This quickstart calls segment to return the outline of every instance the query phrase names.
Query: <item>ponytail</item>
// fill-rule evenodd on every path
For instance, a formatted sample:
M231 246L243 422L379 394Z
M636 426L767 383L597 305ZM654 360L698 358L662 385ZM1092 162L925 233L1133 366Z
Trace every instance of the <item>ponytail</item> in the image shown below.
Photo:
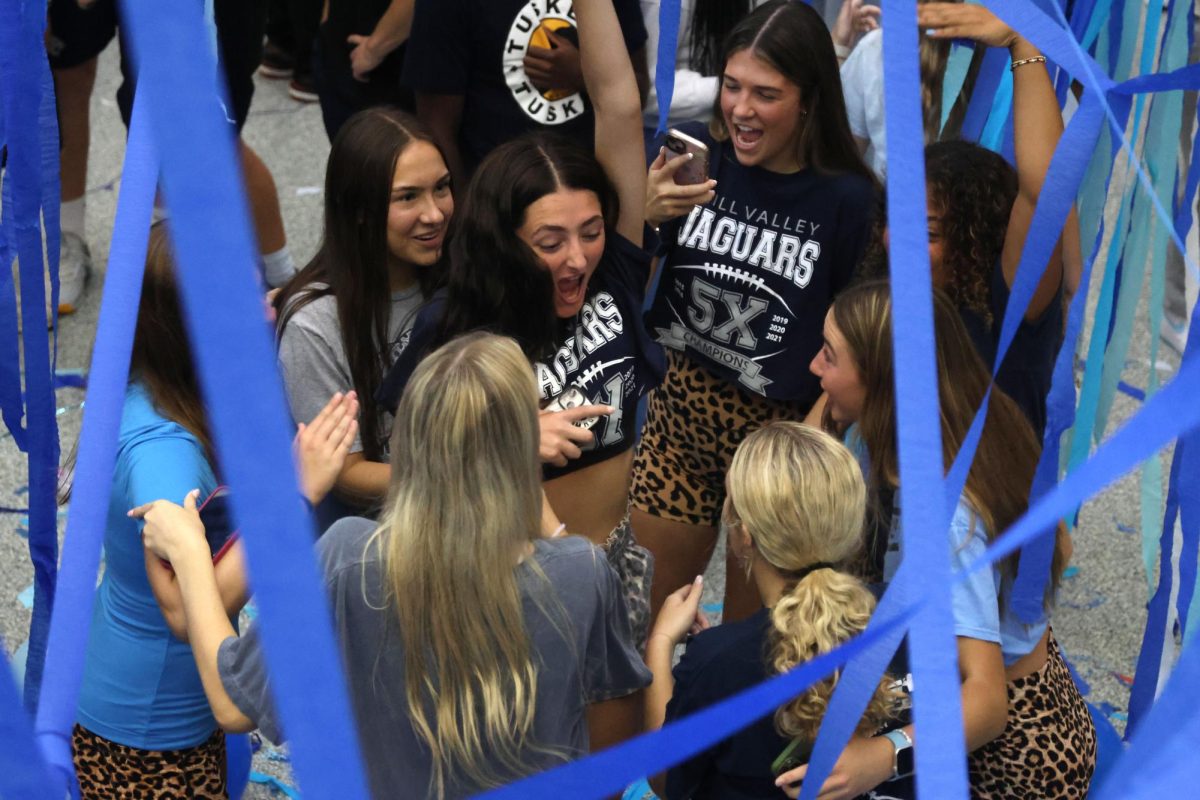
M875 605L874 597L859 580L822 563L802 570L796 583L774 606L771 617L772 627L769 637L769 664L778 674L834 649L866 628ZM840 674L835 674L815 684L775 712L775 727L780 734L788 738L800 737L814 741ZM895 693L888 688L889 680L885 677L880 682L856 730L860 733L873 733L891 717Z

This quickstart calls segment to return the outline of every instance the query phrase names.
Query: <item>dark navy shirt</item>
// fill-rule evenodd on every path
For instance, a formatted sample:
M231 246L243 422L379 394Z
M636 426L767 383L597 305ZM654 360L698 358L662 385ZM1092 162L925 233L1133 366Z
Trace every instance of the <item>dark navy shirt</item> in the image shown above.
M1018 404L1033 427L1039 443L1043 436L1046 423L1046 399L1051 383L1054 366L1063 338L1064 317L1061 285L1055 297L1039 318L1032 322L1022 318L1004 361L996 375L996 384ZM993 320L990 326L974 311L960 309L960 314L976 348L990 371L993 367L1005 312L1009 301L1010 292L1001 264L997 262L992 275L989 307Z
M614 413L600 419L592 429L594 439L579 458L568 461L567 467L543 466L543 476L547 481L602 461L632 448L636 437L636 411L638 401L660 382L665 371L664 353L645 330L641 316L651 257L649 253L618 234L609 231L604 255L589 283L587 298L574 318L565 322L563 338L552 357L532 362L542 406L573 386L581 390L590 403L614 406ZM434 341L445 300L436 296L419 314L407 346L386 378L376 398L387 408L394 409L419 360L439 344Z
M533 86L524 69L523 60L531 46L550 48L547 30L578 45L573 0L416 0L401 81L414 92L463 96L460 145L466 168L471 171L494 147L532 130L547 130L562 134L591 149L595 123L591 104L584 93L542 92ZM628 52L633 54L643 47L647 36L637 0L613 0Z
M876 188L868 178L852 174L830 174L808 169L789 175L738 164L732 148L699 130L695 131L710 147L710 175L718 181L715 200L661 228L665 249L662 279L652 308L647 317L647 327L662 345L679 350L718 376L768 398L810 404L819 396L819 382L807 366L821 346L824 317L835 295L849 284L868 238Z
M690 715L760 683L773 675L767 666L766 651L770 626L770 610L764 608L745 620L720 625L693 637L674 671L675 687L666 712L666 720L671 721ZM771 764L790 742L776 733L771 713L732 736L671 769L667 775L666 800L717 798L724 800L744 800L781 797L782 793L774 784Z

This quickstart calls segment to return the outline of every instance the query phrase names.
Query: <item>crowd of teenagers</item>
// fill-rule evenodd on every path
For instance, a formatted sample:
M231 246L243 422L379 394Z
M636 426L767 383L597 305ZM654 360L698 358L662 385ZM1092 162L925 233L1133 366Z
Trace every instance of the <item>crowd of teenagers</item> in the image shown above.
M656 139L646 54L656 52L658 0L326 0L310 59L330 138L321 247L300 271L266 272L280 371L297 431L293 451L332 610L372 796L464 797L577 758L689 715L831 649L862 631L903 558L883 179L886 173L879 8L849 0L823 14L792 0L684 0L669 136ZM182 322L167 219L152 226L108 518L105 557L72 746L83 797L226 797L225 731L250 731L284 742L255 625L239 632L237 615L252 593L241 541L223 510L226 492ZM1077 258L1079 236L1067 225L992 384L997 341L1034 209L1063 123L1043 56L981 5L923 2L919 9L937 381L944 466L951 466L989 389L987 419L950 527L906 534L941 537L956 569L970 564L1025 511L1046 422L1045 401ZM1049 616L1072 545L1061 527L1040 621L1028 625L1008 608L1019 552L951 589L971 793L975 798L1084 798L1095 766L1095 729L1056 643ZM664 798L796 798L836 674L736 734L649 781ZM819 798L914 796L911 681L901 647ZM955 136L957 101L943 114L942 73L951 39L1011 53L1014 163ZM723 530L727 547L722 625L701 611L702 579ZM113 8L54 0L50 24L104 12L111 39ZM260 4L215 1L218 33L236 28L229 15ZM236 71L228 35L222 40L231 89L250 72ZM257 157L242 151L252 196Z

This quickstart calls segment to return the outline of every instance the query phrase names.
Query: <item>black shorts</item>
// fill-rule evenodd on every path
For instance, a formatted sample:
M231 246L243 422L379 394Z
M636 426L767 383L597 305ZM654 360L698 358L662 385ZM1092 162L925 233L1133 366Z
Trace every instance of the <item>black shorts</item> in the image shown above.
M247 118L254 90L253 76L261 60L266 21L266 0L215 0L214 11L221 62L227 79L231 107L229 111L240 132ZM53 70L67 69L81 65L97 57L119 33L117 0L96 0L82 9L77 0L51 0L48 13L47 49L50 66ZM132 109L134 79L123 38L120 42L123 82L117 93L117 102L124 122L128 125Z

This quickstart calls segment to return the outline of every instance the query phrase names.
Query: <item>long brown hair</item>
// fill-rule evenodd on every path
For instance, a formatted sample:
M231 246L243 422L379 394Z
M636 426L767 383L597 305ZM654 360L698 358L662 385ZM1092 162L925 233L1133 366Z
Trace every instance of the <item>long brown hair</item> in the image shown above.
M806 113L802 121L797 143L797 155L806 168L827 172L859 174L875 183L877 179L863 160L850 130L837 60L828 29L818 13L807 4L790 0L773 0L754 10L733 28L723 43L722 70L732 55L746 49L799 88ZM729 137L721 109L721 95L718 91L710 131L719 142Z
M199 440L214 465L212 440L195 366L191 354L175 277L175 264L166 223L152 225L149 236L146 261L130 363L130 377L145 386L156 409L165 416L185 428Z
M857 425L870 457L868 480L872 512L880 514L879 493L898 487L899 475L896 433L891 294L887 282L876 279L851 288L838 297L832 306L833 320L847 344L865 388L865 399ZM1021 517L1028 507L1029 493L1041 448L1032 428L1019 407L999 388L994 386L980 440L964 488L964 496L991 541ZM991 374L975 349L956 308L946 294L935 289L933 300L937 371L944 469L949 471L991 382ZM1001 588L1009 587L1016 574L1019 551L1000 562ZM1057 550L1046 597L1047 604L1055 593L1062 568ZM873 526L884 531L889 520L875 520L884 524Z
M323 240L314 258L284 286L273 302L278 315L277 330L280 336L296 312L308 304L330 294L336 301L340 332L353 387L365 404L359 419L364 457L375 462L383 460L381 419L372 401L386 366L391 300L387 222L393 177L399 156L415 140L437 145L428 129L414 117L395 108L379 107L358 112L342 126L332 144L326 174ZM438 269L418 269L418 283L427 297Z

